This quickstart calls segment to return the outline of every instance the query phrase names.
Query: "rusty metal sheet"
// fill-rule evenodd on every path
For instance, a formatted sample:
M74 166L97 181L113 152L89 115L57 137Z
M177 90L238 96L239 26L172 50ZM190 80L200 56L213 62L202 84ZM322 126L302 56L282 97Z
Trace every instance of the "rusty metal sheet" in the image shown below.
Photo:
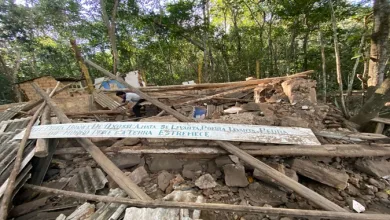
M104 93L102 92L95 92L93 93L94 101L96 102L104 108L108 108L111 110L113 110L117 108L120 104L120 103L116 101ZM123 106L118 109L125 110L127 109L125 108L127 107Z
M0 112L0 122L9 120L11 119L19 113L19 111L21 111L26 104L27 103L23 103L23 104L18 105L10 108L4 111L5 112Z
M310 129L306 128L269 126L257 125L235 124L199 123L165 122L99 122L97 123L76 123L70 124L48 125L34 126L30 135L31 139L42 138L69 138L92 137L109 137L128 138L132 137L143 138L160 138L183 139L208 140L215 140L268 143L283 144L320 145L320 143ZM16 138L21 140L22 134L18 134Z

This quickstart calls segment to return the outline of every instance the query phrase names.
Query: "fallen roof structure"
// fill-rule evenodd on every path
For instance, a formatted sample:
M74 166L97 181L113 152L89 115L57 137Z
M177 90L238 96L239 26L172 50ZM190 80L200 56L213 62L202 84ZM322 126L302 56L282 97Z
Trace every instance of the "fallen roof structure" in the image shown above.
M390 156L388 137L381 134L357 133L352 124L345 120L334 107L317 102L315 94L315 81L307 79L311 71L289 76L229 83L221 83L134 88L90 61L85 62L137 93L149 102L142 107L154 116L141 118L139 122L129 122L134 119L123 107L122 111L115 110L119 100L109 91L98 91L90 96L89 111L68 109L66 103L59 105L37 86L33 86L42 99L24 104L11 118L40 112L33 108L44 100L54 114L49 113L50 123L33 127L29 138L41 140L49 139L57 142L48 144L47 154L38 154L40 162L25 163L25 168L16 180L18 189L25 186L14 199L15 207L9 214L13 217L44 219L56 218L129 219L139 218L146 213L156 216L169 216L173 219L186 218L198 219L209 211L240 212L293 217L317 217L331 219L388 219L390 212L378 214L374 205L386 206L388 201L390 167L386 157ZM14 128L7 121L2 121L0 127L6 134ZM23 154L34 155L35 141L31 141ZM364 208L377 214L361 214L347 212ZM50 202L50 198L63 194L58 204ZM30 118L14 120L25 127ZM4 138L16 143L14 135ZM29 176L33 185L24 184ZM204 132L194 136L187 132ZM26 134L18 132L18 140ZM328 211L306 210L320 208ZM159 108L152 111L150 104ZM24 210L20 201L26 201ZM105 202L96 205L90 201ZM36 186L41 184L52 188ZM37 199L35 193L41 194Z

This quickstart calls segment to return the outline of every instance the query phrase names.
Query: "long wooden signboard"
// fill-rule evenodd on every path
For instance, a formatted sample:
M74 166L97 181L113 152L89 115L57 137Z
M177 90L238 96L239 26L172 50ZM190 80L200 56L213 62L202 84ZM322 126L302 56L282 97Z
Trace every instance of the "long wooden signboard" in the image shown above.
M93 137L108 137L129 138L133 137L144 138L163 138L186 139L213 140L271 143L282 144L319 145L321 145L311 130L306 128L266 126L258 125L228 124L204 123L159 122L100 122L96 123L80 123L34 126L29 139L48 138L70 138ZM19 139L23 137L23 132L14 138Z

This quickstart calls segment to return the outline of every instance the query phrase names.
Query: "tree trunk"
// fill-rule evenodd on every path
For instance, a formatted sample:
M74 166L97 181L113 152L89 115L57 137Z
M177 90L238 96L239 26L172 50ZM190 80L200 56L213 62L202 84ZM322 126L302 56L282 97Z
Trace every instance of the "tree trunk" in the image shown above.
M323 100L325 104L327 100L327 82L326 65L325 49L324 44L323 37L321 29L319 27L319 38L321 50L322 68L322 75L323 93Z
M373 10L374 12L374 21L373 32L371 38L370 60L369 65L369 75L368 86L378 86L383 82L387 56L389 29L389 18L390 4L389 0L374 0Z
M306 13L305 15L304 21L306 28L304 38L303 45L304 59L303 66L303 70L301 71L304 71L308 69L308 62L307 49L309 37L310 31L308 25L308 19Z
M340 97L341 101L342 111L345 117L348 118L350 117L349 113L346 107L345 100L343 93L343 84L341 70L340 55L338 43L337 28L336 20L334 11L332 1L329 1L330 6L331 10L331 16L333 32L334 43L336 62L337 80L339 87Z
M116 22L116 16L118 8L119 2L119 0L115 0L113 9L112 12L112 16L110 21L109 16L108 18L105 2L105 0L100 0L100 4L101 8L103 21L105 24L107 28L110 42L113 59L113 70L114 74L119 74L118 69L119 63L119 59L116 42L116 36L115 32Z
M271 15L271 19L269 21L268 39L268 43L269 57L269 62L270 66L269 70L267 74L267 78L272 75L273 75L274 70L273 63L273 51L272 36L272 23L273 15Z
M361 41L359 47L358 53L359 57L357 58L356 59L353 69L349 77L349 80L347 92L347 93L349 97L352 93L352 90L357 68L360 61L360 55L362 55L362 51L364 46L365 38L365 28L362 34Z
M380 111L384 106L386 102L390 101L390 78L386 78L386 79L370 98L367 101L363 106L357 115L356 115L350 120L353 122L361 126L363 126L367 123L373 118L377 116Z

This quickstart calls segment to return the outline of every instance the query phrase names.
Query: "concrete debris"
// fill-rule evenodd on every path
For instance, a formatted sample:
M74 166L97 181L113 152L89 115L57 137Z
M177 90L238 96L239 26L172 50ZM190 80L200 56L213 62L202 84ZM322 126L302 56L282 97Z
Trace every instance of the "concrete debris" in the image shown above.
M290 127L298 127L309 128L310 123L301 118L297 117L288 116L281 118L281 126Z
M271 205L269 206L275 207L283 204L287 202L288 201L286 193L282 191L264 184L261 184L257 182L253 182L255 183L250 184L248 188L246 188L242 191L243 197L248 199L249 203L254 206L262 206L266 204Z
M144 179L148 177L149 175L146 170L144 166L141 166L137 168L132 172L128 174L128 175L135 184L140 184L143 180Z
M115 155L108 157L121 169L125 169L133 167L141 163L141 155L137 154L126 155L124 154L115 154Z
M111 144L111 148L119 148L125 146L132 146L137 144L140 143L141 140L138 138L124 138L124 139L117 141L112 145Z
M157 181L158 179L158 187L163 191L165 191L169 185L170 183L170 179L171 181L174 177L175 176L171 174L166 171L162 171L158 176Z
M281 85L285 94L287 95L289 100L291 104L297 103L304 104L315 104L317 103L315 87L316 87L316 81L312 80L300 79L290 79L292 80L287 80L282 83Z
M96 146L101 147L107 147L111 146L115 143L117 142L118 138L110 138L102 137L100 138L90 138L90 139Z
M205 174L200 177L195 181L195 185L201 189L208 189L213 188L218 185L217 184L214 180L212 176L209 174Z
M298 176L296 172L296 171L293 170L285 167L283 164L273 163L271 164L267 164L270 166L281 173L285 175L298 182ZM255 169L253 173L253 177L254 177L259 180L260 180L265 183L275 186L280 186L280 184L278 184L278 182L268 176L264 173L259 170Z
M180 211L179 209L170 209L158 208L154 209L150 208L138 208L132 207L126 209L126 214L125 212L124 220L159 220L163 219L170 220L180 220L180 219L179 215Z
M228 164L223 166L224 173L225 177L225 182L227 186L238 187L246 187L249 183L247 178L245 174L245 169L243 165L233 164Z
M202 174L202 167L199 163L195 162L188 164L184 164L182 174L184 178L192 179L196 179L198 177Z
M369 175L376 177L380 177L380 178L385 176L390 175L390 162L389 162L385 160L367 160L361 159L356 161L355 166L356 169Z
M181 170L183 166L184 162L178 159L174 156L168 155L158 155L157 157L153 157L150 161L147 161L147 163L151 172L156 172L164 170Z
M358 202L354 200L352 202L352 206L353 210L354 210L358 213L364 212L365 211L365 207L361 204Z
M294 159L291 164L291 168L300 174L307 177L327 185L341 190L346 188L349 177L345 171L338 170L331 167L327 167L320 164L321 163L316 163L308 160Z
M233 160L233 159L237 161L238 161L238 158L235 156L233 154L231 158L230 155L224 155L226 156L221 156L216 158L215 161L216 166L219 168L223 167L224 165L236 163Z

